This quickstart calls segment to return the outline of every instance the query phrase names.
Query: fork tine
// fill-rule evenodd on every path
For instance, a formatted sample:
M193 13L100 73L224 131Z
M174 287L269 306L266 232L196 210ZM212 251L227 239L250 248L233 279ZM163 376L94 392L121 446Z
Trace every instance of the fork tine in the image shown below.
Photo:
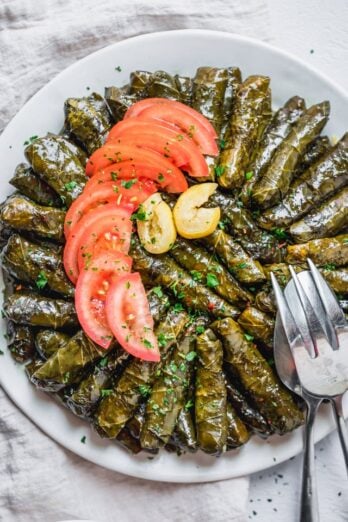
M312 326L315 332L318 330L318 319L308 298L299 280L295 271L291 265L289 265L290 273L295 286L296 292L301 303L303 311L307 324L300 328L301 333L304 344L308 352L312 357L316 357L318 354L318 349L316 339L313 335ZM323 330L319 324L319 331Z
M319 294L325 310L328 316L336 328L341 328L347 326L347 324L344 313L339 304L336 297L327 283L315 265L310 258L307 258L307 262L309 266L314 282Z
M300 339L302 339L301 333L297 326L289 307L277 280L272 271L270 274L277 305L281 320L284 330L286 336L290 347L293 347L296 342Z

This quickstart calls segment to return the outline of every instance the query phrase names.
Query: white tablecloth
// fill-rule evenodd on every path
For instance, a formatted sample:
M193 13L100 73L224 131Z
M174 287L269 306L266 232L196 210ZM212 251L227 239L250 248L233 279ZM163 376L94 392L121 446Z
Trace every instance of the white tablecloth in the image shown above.
M250 496L248 501L249 479L244 478L209 484L183 485L158 484L134 479L99 468L66 451L49 439L18 411L0 389L0 520L6 522L54 522L65 519L93 519L99 522L164 521L172 522L193 521L215 522L255 520L291 522L296 519L300 466L299 458L265 472L252 476ZM181 28L201 28L225 30L277 42L321 67L320 46L325 56L324 62L330 73L334 46L322 44L321 30L325 29L326 41L338 33L341 46L337 45L338 56L347 41L344 31L344 0L335 0L326 6L331 17L334 6L342 5L342 13L331 33L324 11L320 19L313 0L290 2L283 15L279 0L209 0L177 0L173 2L166 0L107 0L74 2L63 0L3 0L0 6L0 130L32 94L66 66L96 49L129 36L153 31ZM317 451L320 489L325 506L324 521L342 522L348 519L345 477L337 443L334 435L320 444ZM341 59L338 79L344 80L344 63ZM298 40L294 35L296 26L303 30ZM296 24L296 15L302 23Z

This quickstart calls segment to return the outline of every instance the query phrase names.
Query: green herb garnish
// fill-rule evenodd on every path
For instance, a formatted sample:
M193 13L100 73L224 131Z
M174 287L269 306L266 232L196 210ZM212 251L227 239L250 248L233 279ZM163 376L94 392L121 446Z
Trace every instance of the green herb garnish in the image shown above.
M46 275L44 271L40 271L36 280L36 284L37 288L41 290L42 289L47 285L48 281Z

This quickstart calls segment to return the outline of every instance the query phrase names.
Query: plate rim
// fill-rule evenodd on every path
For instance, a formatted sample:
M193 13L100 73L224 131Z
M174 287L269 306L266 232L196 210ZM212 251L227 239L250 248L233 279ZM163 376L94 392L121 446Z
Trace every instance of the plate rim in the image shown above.
M23 109L30 106L40 96L56 81L63 79L65 75L69 75L84 62L99 55L111 48L127 45L131 41L136 43L144 40L155 40L168 36L179 37L183 34L207 38L224 38L229 41L247 43L274 53L289 60L305 69L328 85L348 102L348 94L346 90L323 73L302 59L267 42L253 38L223 31L199 29L176 29L170 30L146 33L120 40L88 54L62 70L41 87L35 94L28 99L6 125L0 135L0 143L20 117ZM100 463L76 444L76 442L58 434L49 425L45 426L31 418L29 406L21 404L11 393L11 389L3 383L0 373L0 383L7 396L31 422L58 444L85 459L107 469L138 478L149 480L176 483L184 483L207 482L236 478L243 475L231 475L220 470L215 474L211 472L208 477L204 475L185 473L181 474L168 472L163 475L153 476L150 468L144 466L142 471L132 469L128 470L126 465L118 469L110 463ZM265 466L261 460L258 465L256 462L248 474L254 473L266 469L276 463L271 463ZM285 452L277 463L284 462L293 456L301 452L301 447L296 452L292 451ZM334 424L330 422L320 435L316 437L316 442L331 432ZM64 415L73 413L63 410ZM300 427L297 431L303 431ZM60 407L57 402L56 407Z

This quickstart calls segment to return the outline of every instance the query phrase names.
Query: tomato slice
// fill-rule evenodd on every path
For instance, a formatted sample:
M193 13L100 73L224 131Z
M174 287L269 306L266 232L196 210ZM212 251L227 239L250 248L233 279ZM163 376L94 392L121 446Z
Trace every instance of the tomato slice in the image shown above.
M141 147L141 139L144 134L148 134L155 135L161 138L161 146L152 149L166 157L173 158L174 163L179 167L188 163L190 158L189 152L184 145L191 142L188 137L183 134L180 128L174 128L169 125L163 125L164 122L158 122L150 119L146 120L138 118L133 118L121 121L114 126L108 136L106 142L114 142L123 136L135 136L140 139L136 144Z
M157 153L155 151L142 149L133 145L121 145L118 143L111 143L105 145L94 152L89 159L86 166L86 176L92 176L102 169L112 164L128 161L132 161L157 167L162 171L168 172L172 171L174 177L178 176L181 171L168 159Z
M168 106L174 110L172 111L179 111L184 112L190 116L194 120L196 125L200 127L204 127L209 133L213 139L216 139L218 136L214 128L207 118L194 109L185 104L174 100L170 100L163 98L146 98L148 99L141 100L135 103L129 108L125 114L124 119L132 118L138 116L145 110L156 105Z
M145 149L149 149L158 152L167 158L171 158L175 165L186 171L193 177L205 177L209 175L209 171L208 166L203 156L194 142L187 138L182 134L177 134L171 130L158 127L156 129L156 124L134 120L138 123L130 128L119 127L120 136L116 138L119 144L127 145L133 145ZM120 122L121 124L127 122Z
M77 260L80 273L84 268L88 268L94 258L103 252L121 252L125 254L129 252L132 229L133 226L131 221L129 215L124 216L119 214L114 213L103 217L94 222L84 230L78 245L78 255Z
M113 164L101 170L91 178L89 180L85 186L85 191L95 190L102 185L113 180L124 179L150 179L155 182L164 190L171 193L181 193L188 189L188 182L180 170L176 176L174 176L172 169L164 171L160 170L157 166L150 165L129 161L122 162Z
M165 121L176 125L180 132L183 132L197 144L202 154L213 156L218 156L219 150L216 141L210 132L197 120L190 114L185 111L179 110L171 104L155 104L141 112L137 119L152 119L155 121Z
M69 208L66 214L64 226L65 237L67 238L76 225L86 213L99 206L114 202L117 205L132 206L133 211L137 209L139 205L149 197L152 193L156 192L156 186L154 182L150 180L142 180L121 180L111 181L100 186L89 190L85 188L83 192L72 204Z
M158 342L153 330L153 319L151 315L148 302L143 284L139 273L133 273L121 276L112 283L107 294L105 308L107 321L110 328L116 339L125 350L135 356L144 360L156 362L160 361L160 353L158 347Z
M88 269L84 269L79 276L76 287L75 296L75 303L78 319L85 333L98 345L106 349L110 346L113 336L112 332L108 325L105 310L105 301L108 290L111 285L126 273L130 272L132 264L132 259L121 253L109 253L103 253L94 259Z
M130 219L132 209L128 207L118 206L118 207L113 203L108 203L108 204L98 207L89 212L84 216L81 219L69 235L64 249L63 258L64 267L67 275L71 281L75 284L79 275L78 258L79 247L81 246L81 239L86 229L93 224L100 220L107 218L112 215L120 219L123 217L126 219Z

